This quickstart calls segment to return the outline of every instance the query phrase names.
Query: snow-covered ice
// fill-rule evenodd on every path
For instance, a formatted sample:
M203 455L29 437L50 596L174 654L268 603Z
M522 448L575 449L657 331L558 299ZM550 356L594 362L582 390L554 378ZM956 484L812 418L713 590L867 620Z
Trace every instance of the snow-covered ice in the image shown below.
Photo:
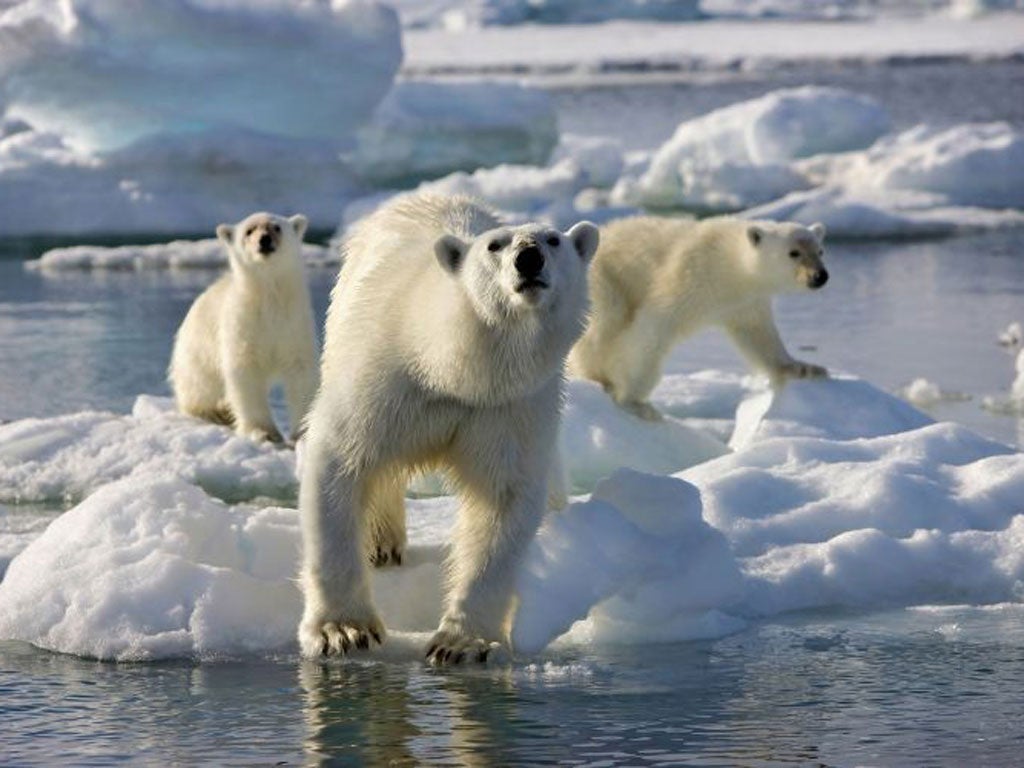
M582 24L599 22L611 19L643 19L667 21L688 21L702 18L699 0L392 0L392 4L399 12L404 26L413 28L422 27L437 27L457 31L491 25L546 24Z
M43 419L25 419L0 426L0 502L43 502L79 500L109 482L137 474L180 478L219 498L238 501L261 497L293 499L297 488L295 452L266 444L257 444L234 434L231 430L176 413L171 398L139 396L130 414L83 412ZM600 478L621 466L654 473L675 472L726 452L726 445L713 434L671 419L658 423L647 422L621 411L601 389L587 381L572 381L569 386L563 437L565 464L571 486L579 492L589 492ZM677 398L699 399L700 382L692 385L684 376L673 385ZM414 487L418 493L443 493L443 485L436 479L418 482ZM724 396L738 401L740 393L731 389Z
M110 150L154 134L240 129L296 139L345 140L365 121L389 89L402 57L398 17L388 7L364 0L346 2L266 0L256 3L235 0L150 0L142 4L128 0L20 0L0 10L0 96L10 116L22 118L41 131L58 134L77 149Z
M263 496L292 498L296 488L293 452L266 444L257 444L226 429L176 413L171 399L140 396L129 415L89 411L44 419L25 419L0 426L0 501L35 502L80 499L114 480L135 475L174 477L192 483L221 498L239 500Z
M552 100L544 91L509 83L481 82L450 84L412 81L397 83L375 112L373 119L361 130L353 164L362 176L377 183L399 183L437 177L457 171L471 171L504 163L541 165L546 163L558 139L557 121Z
M771 92L762 97L722 108L681 124L672 137L652 157L649 168L635 181L617 191L621 202L653 208L679 208L712 211L733 211L767 202L793 191L810 186L810 181L791 167L793 160L826 153L831 154L868 147L888 130L889 114L873 99L834 88L808 86Z
M762 394L744 379L711 373L665 381L659 392L678 409L712 417L745 397L737 418L738 430L749 435L735 450L668 477L618 469L597 484L592 494L548 516L523 565L513 636L521 653L533 654L558 637L568 643L639 643L719 636L780 612L809 608L870 608L967 603L982 605L1020 601L1024 566L1024 455L953 424L935 422L860 380L810 381L788 385L765 409ZM127 474L101 487L56 520L11 562L0 588L0 634L60 651L104 658L217 657L294 650L294 631L301 604L295 584L299 524L294 509L227 504L212 497L189 478L154 467ZM409 564L375 572L373 586L391 634L382 657L412 658L441 612L442 561L456 506L453 498L409 501ZM161 412L160 403L143 402L144 409Z
M72 246L51 249L45 252L37 259L25 262L28 269L50 272L81 270L129 270L140 271L158 269L191 269L195 268L218 269L228 267L227 251L219 240L212 238L198 241L182 240L147 245L99 246ZM309 266L325 266L340 263L340 253L335 249L308 243L303 243L303 257Z

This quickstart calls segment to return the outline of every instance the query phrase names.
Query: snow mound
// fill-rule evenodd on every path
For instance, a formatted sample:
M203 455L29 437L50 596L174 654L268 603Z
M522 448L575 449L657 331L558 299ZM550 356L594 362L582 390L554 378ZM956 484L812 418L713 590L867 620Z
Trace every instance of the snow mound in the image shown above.
M157 133L189 133L211 129L242 129L298 139L344 140L365 122L391 85L401 59L400 31L396 14L384 6L365 1L292 3L285 0L262 0L258 4L239 0L152 0L142 4L128 0L20 0L0 12L0 94L10 116L23 118L40 130L61 135L78 149L113 149Z
M353 158L354 167L364 177L376 183L397 184L507 163L534 165L546 163L558 139L556 116L552 100L546 92L514 84L485 82L450 84L423 82L398 82L378 108L372 121L360 131L357 150Z
M994 603L1019 600L1024 567L1024 454L981 438L954 424L936 424L909 432L870 439L839 442L820 438L792 438L767 441L685 472L682 476L700 488L707 521L727 536L747 578L746 611L767 617L784 611L842 606L864 609L946 602Z
M126 270L183 269L201 268L206 269L219 269L228 267L227 254L222 243L215 238L195 241L183 240L147 245L129 245L110 247L85 245L49 249L38 259L26 262L26 268L48 272L83 270ZM323 266L340 263L340 253L335 249L303 243L303 256L309 266Z
M741 216L752 219L792 220L809 225L815 222L824 222L830 238L892 238L945 236L974 231L1024 226L1024 212L1012 210L993 210L976 207L948 205L944 199L926 193L851 189L843 187L820 187L808 191L794 192L772 202L745 210Z
M198 485L219 498L239 500L263 496L293 498L297 489L293 452L241 438L225 427L212 425L176 413L169 398L138 397L131 415L86 412L44 419L27 419L0 426L0 501L31 502L80 499L113 480L136 475L149 474L179 478Z
M714 637L743 627L743 621L719 610L742 598L742 577L725 539L701 518L701 498L694 487L675 478L657 477L621 470L597 485L590 499L549 515L528 553L518 581L519 606L513 629L513 646L520 651L533 654L570 629L576 621L587 620L573 630L573 637L589 642L631 641L654 642L704 637L711 628Z
M237 221L255 210L302 211L316 227L332 226L336 220L338 203L351 198L356 187L333 142L289 139L239 130L154 135L122 148L106 152L86 153L70 149L58 135L29 130L0 139L0 198L6 202L0 209L0 228L10 234L64 233L209 232L221 221Z
M1008 124L1001 123L965 124L943 129L922 125L881 140L865 152L839 158L831 179L853 189L923 192L940 197L946 205L991 208L1024 208L1024 185L1020 181L1024 168L1024 135Z
M599 480L621 467L653 474L670 474L729 452L726 445L708 433L688 426L670 417L661 422L648 422L619 408L598 384L583 380L570 380L561 429L562 455L575 493L590 491Z
M744 212L750 218L783 218L808 223L823 221L833 237L857 237L942 236L967 231L1024 225L1024 186L1019 182L1024 169L1024 135L1005 123L966 124L942 129L922 125L881 139L865 151L819 156L794 164L798 170L821 187L804 191L795 191L779 199Z
M843 152L869 146L888 129L889 119L885 110L873 99L839 89L811 86L771 92L759 98L725 107L680 124L672 138L654 154L646 171L635 180L616 189L617 201L659 209L685 208L709 211L737 210L767 202L784 194L811 186L809 181L789 166L794 160L819 154Z
M759 442L780 437L810 436L842 441L886 435L913 430L933 423L932 419L905 402L881 391L864 381L846 378L832 378L817 380L792 380L779 391L769 390L752 395L741 403L736 414L736 426L729 446L735 450L740 450Z

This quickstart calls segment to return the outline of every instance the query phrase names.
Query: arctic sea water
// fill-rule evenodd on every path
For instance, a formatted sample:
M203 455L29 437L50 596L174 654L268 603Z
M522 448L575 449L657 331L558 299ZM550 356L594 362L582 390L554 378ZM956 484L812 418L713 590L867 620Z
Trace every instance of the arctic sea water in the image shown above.
M1020 764L1024 746L1024 611L1017 605L942 607L861 614L839 612L787 615L714 641L601 648L558 647L512 666L437 673L418 663L350 663L320 667L287 655L195 663L110 664L53 654L20 643L0 642L0 762L7 764L107 764L114 762L197 764L505 765L509 764L892 765ZM1024 321L1024 272L1020 265L1020 235L1011 231L918 242L832 243L828 257L833 279L822 294L787 297L778 303L781 332L794 353L896 391L919 376L965 398L938 402L932 413L1008 444L1024 443L1019 420L980 408L982 397L1004 393L1013 377L1013 358L996 344L997 333L1012 321ZM207 271L44 275L23 270L21 259L38 256L41 242L7 241L0 248L0 420L94 409L126 412L138 393L165 393L164 375L173 333L191 300L213 277ZM1005 102L1006 85L1021 76L1020 63L973 67L955 64L924 65L917 73L921 103L903 113L886 94L903 91L899 67L776 74L773 85L814 80L873 94L892 109L897 122L1005 119L1024 125L1020 102ZM595 133L589 114L621 114L603 127L646 147L665 139L683 109L698 113L764 89L754 76L696 88L690 85L557 92L564 129ZM676 351L669 370L743 369L723 337L709 332ZM2 508L0 520L30 526L51 519L60 509ZM325 268L312 276L316 309L322 314L334 272ZM626 115L648 114L639 137ZM939 89L952 89L958 98L936 100Z

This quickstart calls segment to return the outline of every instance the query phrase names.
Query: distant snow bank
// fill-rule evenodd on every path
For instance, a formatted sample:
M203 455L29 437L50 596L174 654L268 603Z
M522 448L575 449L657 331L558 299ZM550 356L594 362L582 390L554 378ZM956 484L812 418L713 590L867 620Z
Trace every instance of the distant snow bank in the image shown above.
M391 4L398 10L404 26L412 29L430 27L459 31L494 26L509 26L527 23L544 24L586 24L611 20L634 19L677 22L719 18L803 21L822 20L834 21L938 15L954 18L975 18L994 11L1024 10L1022 0L928 0L916 2L908 0L758 0L392 0Z
M228 264L227 253L223 244L216 238L196 241L180 240L149 245L97 246L75 246L49 249L38 259L26 262L27 269L51 272L82 270L117 270L140 271L159 269L213 269L226 268ZM302 253L308 266L337 265L340 261L340 254L337 249L304 243Z
M367 1L291 3L286 0L262 0L258 4L239 0L149 0L141 4L132 0L20 0L0 13L0 90L9 115L25 120L42 132L58 134L78 150L112 150L153 135L241 129L290 139L336 141L351 137L389 90L402 56L398 17L388 7Z
M735 449L671 477L616 469L566 509L550 513L528 553L518 581L519 603L512 634L520 654L538 653L553 640L572 643L642 643L713 637L742 629L748 621L798 609L844 607L866 609L950 603L983 605L1018 601L1024 569L1024 455L951 424L940 424L860 380L800 381L773 397L749 388L745 379L707 372L693 377L671 377L658 389L661 407L699 419L737 411ZM294 582L299 536L295 509L224 504L191 479L153 465L116 475L59 518L13 559L0 586L0 637L21 639L53 650L107 659L222 658L241 654L295 652L294 633L302 603ZM454 498L409 500L410 553L402 568L375 571L372 585L390 633L381 658L415 658L441 612L442 563L457 507ZM3 429L22 430L22 457L9 465L30 464L28 438L40 425L20 421ZM107 450L129 455L121 434L108 427ZM588 386L573 393L578 408L599 395ZM140 408L160 413L160 404L144 400ZM623 424L608 424L622 440Z

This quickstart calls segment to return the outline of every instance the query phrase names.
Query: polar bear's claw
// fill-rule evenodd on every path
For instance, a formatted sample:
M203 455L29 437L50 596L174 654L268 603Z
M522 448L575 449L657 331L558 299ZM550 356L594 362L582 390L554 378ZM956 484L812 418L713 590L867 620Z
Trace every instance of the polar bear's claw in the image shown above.
M376 567L386 567L390 565L397 566L401 566L403 554L401 547L388 547L378 545L375 549L370 558L372 564Z
M384 631L377 621L364 625L350 623L327 621L318 629L307 629L300 632L300 641L304 654L311 657L332 656L345 656L353 649L362 650L369 650L372 641L379 645L383 643Z
M493 650L498 647L498 643L489 642L481 638L470 637L449 632L441 631L435 634L426 651L425 658L431 665L436 667L460 664L466 660L485 663Z

